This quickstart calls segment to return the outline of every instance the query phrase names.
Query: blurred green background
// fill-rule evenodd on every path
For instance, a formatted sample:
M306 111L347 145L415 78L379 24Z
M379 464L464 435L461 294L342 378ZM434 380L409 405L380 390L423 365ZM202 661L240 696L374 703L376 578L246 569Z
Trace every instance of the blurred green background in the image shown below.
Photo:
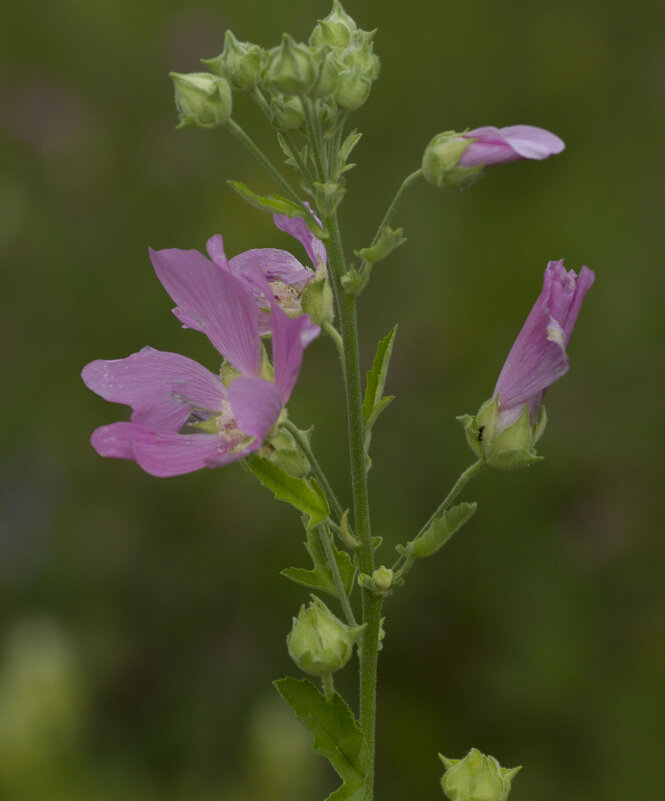
M539 290L546 260L565 257L568 268L587 264L597 272L570 347L571 371L546 397L551 422L540 448L547 461L522 473L485 473L464 495L480 504L472 524L385 604L387 636L380 663L378 799L440 799L438 751L459 757L474 745L508 765L525 764L511 797L516 801L616 801L665 795L665 600L663 524L663 346L665 153L665 13L661 1L584 0L456 3L347 0L347 8L364 28L380 27L375 43L384 68L370 100L353 118L363 132L342 213L348 251L366 245L391 196L436 131L485 125L534 124L553 130L568 143L561 157L495 168L463 195L442 194L423 182L410 191L397 217L410 241L379 267L361 302L364 363L396 319L401 325L387 388L399 397L375 429L370 477L375 531L386 539L380 559L391 564L394 545L410 538L471 458L454 415L473 411L490 394L503 360ZM132 463L98 458L87 441L94 427L126 416L85 389L78 374L91 359L123 357L146 345L188 354L216 370L215 354L203 336L181 330L148 261L147 247L202 248L210 234L223 232L228 255L253 247L292 247L294 243L225 186L225 178L241 179L260 192L274 190L269 180L226 132L176 131L168 70L190 71L221 50L224 30L271 47L284 29L303 40L329 3L261 0L53 0L4 4L0 32L0 255L3 276L0 354L3 425L0 472L0 798L15 801L312 801L334 788L335 780L271 688L270 680L293 672L283 640L305 592L277 575L288 564L306 564L299 521L236 466L163 481L144 474ZM311 345L290 408L296 423L316 426L314 444L347 504L347 465L338 366L328 340ZM249 98L239 96L233 114L276 159L276 145ZM353 695L354 671L349 667L338 683Z

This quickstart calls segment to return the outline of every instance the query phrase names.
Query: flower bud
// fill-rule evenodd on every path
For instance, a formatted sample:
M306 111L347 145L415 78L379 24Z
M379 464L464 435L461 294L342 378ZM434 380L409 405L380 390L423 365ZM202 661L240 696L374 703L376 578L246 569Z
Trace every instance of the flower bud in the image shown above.
M229 119L232 109L232 94L228 82L223 78L206 73L198 73L180 74L172 72L170 76L174 82L175 92L175 100L180 119L180 127L189 127L212 128L224 124Z
M318 22L310 36L309 43L314 46L326 45L330 47L343 48L349 44L352 35L357 29L356 23L344 10L339 0L333 0L333 7L328 16Z
M339 106L348 110L355 110L364 104L367 100L369 96L371 87L371 80L362 74L361 69L357 68L344 70L340 75L334 98Z
M296 43L290 35L285 33L279 47L273 49L270 53L270 61L264 76L264 81L267 87L272 91L288 95L294 95L303 94L312 84L316 76L316 67L311 48L300 43Z
M351 69L358 68L363 75L371 81L375 80L379 77L380 71L380 59L373 51L373 40L376 30L370 32L359 30L353 35L349 46L344 50L340 56L341 62L347 67Z
M277 428L276 433L267 440L260 452L261 456L268 459L279 467L287 474L297 478L303 478L308 475L311 470L310 462L289 431L282 426Z
M483 170L482 166L467 168L459 166L460 160L464 152L471 144L470 140L463 139L455 131L449 131L438 134L430 141L423 155L422 168L424 177L439 188L463 189L475 182Z
M463 759L448 759L443 756L439 755L446 769L441 781L443 792L450 801L506 801L510 792L512 779L521 770L521 766L511 769L503 768L494 757L485 755L473 747Z
M320 52L318 53L319 63L317 70L317 75L314 82L308 91L308 95L314 99L331 97L334 93L338 83L340 70L345 69L340 63L333 52L323 48L317 48Z
M495 396L482 404L476 416L465 415L457 418L464 427L468 443L474 453L489 466L499 469L508 470L529 466L542 459L536 452L535 446L544 431L547 419L544 406L540 406L540 412L535 423L531 425L528 407L526 403L516 421L508 425L503 425L499 415L499 398Z
M273 95L271 102L272 120L276 127L283 131L298 130L304 123L304 111L300 98L295 96L286 96L281 94Z
M332 323L334 319L334 300L331 287L325 274L325 270L317 271L317 278L306 286L303 292L301 301L303 313L309 314L311 321L319 326Z
M312 596L313 600L308 607L302 606L297 618L293 618L293 626L287 638L288 653L299 668L312 675L320 675L332 673L344 667L351 657L354 645L359 638L365 626L349 627L336 617L318 597Z
M377 592L382 593L386 593L392 586L394 575L392 570L382 565L372 573L372 580Z
M260 81L265 53L258 45L247 42L239 42L231 31L227 30L225 36L224 49L222 54L213 59L204 59L203 63L228 81L234 91L249 91L255 88Z

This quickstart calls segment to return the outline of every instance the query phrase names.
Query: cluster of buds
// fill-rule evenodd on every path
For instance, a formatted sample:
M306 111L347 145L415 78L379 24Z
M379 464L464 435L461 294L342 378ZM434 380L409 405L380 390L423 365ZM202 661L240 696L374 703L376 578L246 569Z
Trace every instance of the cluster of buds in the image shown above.
M335 121L339 109L355 110L365 103L369 96L372 84L379 76L380 62L373 50L374 31L363 31L344 10L339 0L334 0L330 14L316 25L307 44L298 42L285 33L280 44L271 50L265 50L254 43L238 41L231 31L226 31L223 52L215 58L202 60L212 73L172 74L176 91L176 102L183 126L212 127L226 123L231 113L231 93L262 90L268 93L274 123L279 129L287 131L299 129L305 122L304 102L317 102L317 114L324 127Z

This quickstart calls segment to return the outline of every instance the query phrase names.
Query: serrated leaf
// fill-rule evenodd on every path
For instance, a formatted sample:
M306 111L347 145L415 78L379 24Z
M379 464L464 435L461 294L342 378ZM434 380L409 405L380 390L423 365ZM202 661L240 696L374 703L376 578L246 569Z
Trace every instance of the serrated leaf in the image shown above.
M377 242L371 246L354 251L357 256L368 262L376 262L385 258L403 243L407 241L403 234L403 228L393 229L386 225L382 230Z
M263 485L272 491L276 499L289 503L310 518L306 528L310 529L327 519L330 512L328 503L323 491L314 479L307 480L291 476L284 471L274 463L257 455L253 455L245 460L247 467Z
M442 513L439 517L434 519L425 531L418 537L407 544L401 551L409 558L422 558L432 555L442 547L473 515L477 508L477 503L461 503Z
M363 404L363 420L366 426L375 407L381 401L389 364L392 353L395 335L398 327L396 324L389 334L378 343L376 352L371 369L366 373L366 389Z
M230 180L226 181L241 197L254 207L260 210L273 214L277 213L291 217L306 217L306 210L302 207L284 197L277 195L262 196L255 193L247 187L244 183Z
M305 546L313 561L314 568L310 570L302 568L288 568L281 571L282 575L297 583L317 590L324 591L338 598L338 594L331 574L319 531L309 529L307 533L307 539ZM347 596L349 595L353 586L355 570L351 558L347 552L338 550L331 537L331 545ZM330 536L327 531L322 536Z
M328 797L327 801L361 801L365 797L367 776L370 764L370 754L362 731L349 707L337 692L325 698L309 680L288 677L274 682L275 687L313 737L312 751L326 757L342 780L343 785Z

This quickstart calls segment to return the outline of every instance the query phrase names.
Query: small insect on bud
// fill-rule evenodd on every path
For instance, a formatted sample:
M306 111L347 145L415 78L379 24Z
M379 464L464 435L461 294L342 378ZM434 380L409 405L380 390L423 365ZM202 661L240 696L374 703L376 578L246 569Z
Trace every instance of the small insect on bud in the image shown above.
M224 78L206 73L198 73L180 74L172 72L170 76L174 82L175 92L175 100L180 119L180 127L212 128L225 124L231 115L232 105L232 94L229 84Z

